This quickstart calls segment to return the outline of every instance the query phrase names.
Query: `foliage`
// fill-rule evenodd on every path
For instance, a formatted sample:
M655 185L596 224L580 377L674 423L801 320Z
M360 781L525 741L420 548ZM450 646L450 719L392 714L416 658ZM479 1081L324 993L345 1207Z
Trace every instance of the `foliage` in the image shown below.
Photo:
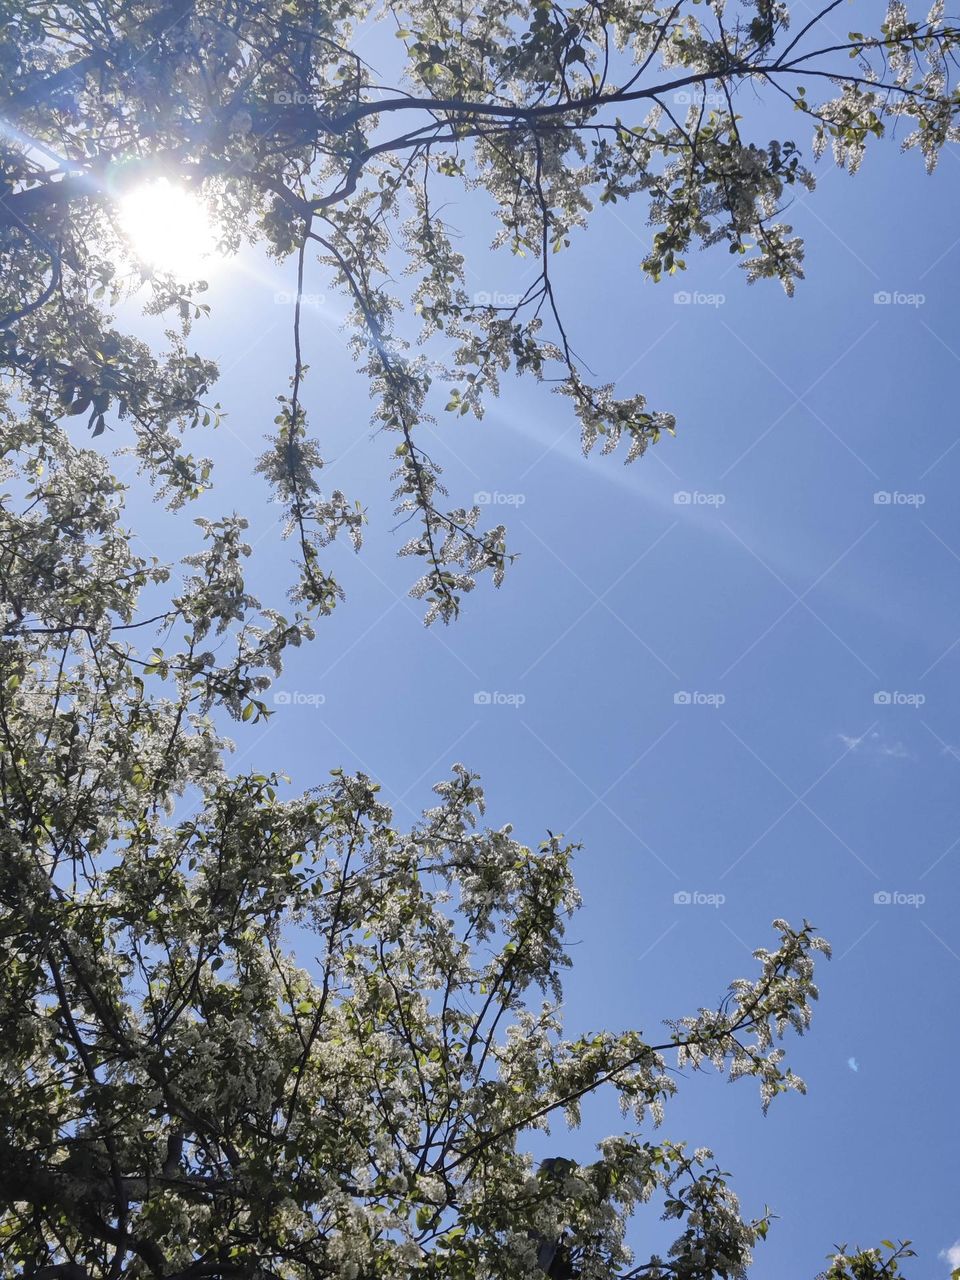
M643 1134L678 1087L667 1063L757 1079L764 1107L780 1092L802 1088L775 1041L810 1022L814 954L827 946L810 930L776 922L776 948L757 952L758 975L736 980L720 1006L674 1022L662 1044L633 1031L565 1034L559 1015L565 920L576 905L568 847L552 835L536 851L479 824L484 796L462 765L437 788L438 802L411 831L399 832L370 779L334 773L330 783L291 799L279 775L228 774L211 712L220 706L245 719L246 697L295 637L280 616L264 614L244 588L239 523L203 527L207 543L163 621L186 635L142 658L133 643L138 595L162 586L169 567L139 559L120 525L120 488L93 451L73 447L60 429L33 419L7 422L6 492L0 527L7 612L0 705L2 828L0 1178L4 1274L40 1277L268 1277L535 1276L544 1242L581 1276L608 1276L632 1265L622 1235L634 1207L656 1195L682 1229L668 1259L651 1258L632 1274L740 1276L769 1219L746 1220L712 1155ZM603 1086L616 1093L637 1130L601 1141L596 1162L555 1161L536 1172L524 1141L558 1117L577 1124L582 1099ZM202 647L234 629L232 659L215 664ZM312 971L296 961L291 946L317 958Z
M257 603L244 586L242 521L198 522L204 540L163 612L144 618L141 597L160 598L173 567L139 557L122 525L122 489L101 457L37 415L5 419L0 548L4 609L0 694L0 944L4 977L0 999L0 1228L3 1274L43 1280L313 1280L317 1277L610 1277L742 1277L770 1216L747 1220L712 1153L650 1136L677 1087L677 1067L756 1079L764 1108L780 1093L803 1088L776 1041L810 1023L814 956L828 947L811 929L776 921L776 947L756 952L758 974L734 981L720 1005L674 1021L659 1044L637 1031L566 1031L560 1017L565 922L576 905L568 847L555 835L531 851L508 828L483 829L479 782L461 765L437 787L438 801L410 831L400 832L369 778L334 772L330 783L293 798L282 776L228 772L218 720L267 714L258 695L302 630ZM559 1120L578 1125L582 1100L602 1088L616 1095L634 1128L600 1142L595 1162L531 1161L530 1136ZM634 1210L652 1197L680 1230L670 1253L635 1264L623 1240ZM141 653L137 635L160 626L162 643Z
M896 1243L885 1239L882 1243L883 1248L857 1249L853 1254L848 1254L846 1245L838 1246L838 1251L831 1259L831 1267L819 1276L817 1280L903 1280L899 1265L903 1259L916 1256L909 1240ZM956 1280L958 1273L957 1269L952 1274L952 1280ZM887 1252L884 1257L884 1248Z
M158 173L201 191L215 211L227 246L255 236L278 258L297 254L301 294L308 257L315 256L350 300L354 353L371 381L375 426L394 433L397 515L417 528L401 550L422 562L414 593L427 601L427 619L451 619L481 572L499 582L509 559L502 525L481 529L479 508L447 505L441 476L416 429L432 411L434 382L447 385L446 410L479 416L506 370L533 374L568 399L581 424L583 447L612 451L625 439L629 462L675 425L670 414L594 381L575 354L550 272L553 254L568 249L596 206L641 198L653 229L641 270L654 281L682 269L692 245L725 245L753 279L778 277L789 292L802 274L803 244L782 215L793 189L814 183L794 140L756 140L765 117L745 106L758 89L795 109L817 152L831 144L838 165L859 168L867 143L902 120L930 169L957 129L958 96L949 79L960 31L936 4L924 20L892 0L879 30L836 39L826 25L841 0L798 18L786 0L673 0L600 0L562 5L551 0L409 0L370 4L363 0L107 0L67 6L0 2L0 113L10 125L0 139L0 311L8 327L0 360L24 401L51 420L87 415L92 432L131 431L143 466L179 501L209 483L208 466L180 447L180 429L212 421L218 409L207 402L216 370L174 334L164 361L115 328L108 310L132 284L117 264L116 195ZM340 589L319 566L320 549L341 531L359 541L364 509L320 488L321 451L306 433L298 302L292 379L261 467L285 506L301 563L296 597L312 611L332 609ZM455 187L487 196L497 217L494 244L537 264L537 276L522 295L504 305L468 293L464 263L442 209ZM151 308L180 315L185 328L204 311L194 286L153 275ZM354 50L354 32L378 18L395 37L395 56L377 72Z
M756 277L798 278L802 248L777 211L792 184L810 181L792 143L749 144L732 102L739 88L763 82L782 90L851 168L892 117L909 116L929 163L952 133L956 100L945 79L957 33L938 11L916 23L895 3L879 36L850 35L854 66L835 79L834 50L808 50L818 19L789 36L786 4L757 0L729 18L719 4L526 4L322 6L315 0L156 4L0 4L3 117L1 223L4 399L0 401L0 845L0 1268L36 1280L390 1280L402 1277L742 1277L770 1215L747 1220L712 1153L652 1136L682 1067L756 1079L763 1104L803 1084L784 1063L780 1038L810 1022L817 934L776 921L776 942L716 1006L670 1023L665 1037L564 1028L560 1015L565 923L576 904L569 847L552 834L534 850L483 823L479 781L457 765L418 825L400 832L369 778L341 774L300 796L279 775L229 771L224 725L266 717L265 691L341 590L320 565L322 547L341 532L359 542L363 510L320 486L321 451L306 429L298 305L293 375L260 467L285 505L301 565L290 618L247 590L243 517L198 520L197 545L178 567L141 554L125 523L124 488L99 449L108 429L132 450L149 484L178 513L213 483L209 463L185 449L185 433L215 424L214 365L188 348L200 287L131 266L116 226L115 198L130 184L162 172L204 191L230 245L258 236L278 258L296 254L301 293L308 256L316 253L352 300L355 353L371 379L377 424L397 433L398 503L420 530L405 549L423 559L428 615L450 619L481 569L500 576L507 559L502 528L479 531L477 509L444 508L438 473L415 435L439 372L429 345L442 332L458 384L451 409L478 414L508 368L553 379L581 418L585 441L640 454L672 420L587 379L568 343L548 266L596 204L644 195L656 230L643 269L654 278L678 269L692 241L725 242ZM434 190L450 180L493 198L503 245L538 262L539 278L514 308L472 301ZM618 1096L632 1128L600 1142L595 1162L532 1161L531 1139L554 1122L579 1123L581 1101L601 1089ZM355 25L377 14L396 23L405 88L384 90L350 44ZM180 318L161 356L115 326L110 308L143 286L154 312ZM668 1254L635 1261L624 1242L635 1209L651 1199L679 1232ZM831 1280L894 1275L907 1246L834 1258ZM403 340L392 253L399 251L425 351L413 357ZM814 106L795 82L799 72L840 95ZM676 89L695 98L682 121L666 99Z

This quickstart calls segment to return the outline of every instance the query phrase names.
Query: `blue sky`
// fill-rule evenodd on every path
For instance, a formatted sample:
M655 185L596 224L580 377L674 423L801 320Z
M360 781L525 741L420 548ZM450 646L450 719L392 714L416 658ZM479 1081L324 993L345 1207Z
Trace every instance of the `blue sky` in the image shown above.
M569 1029L635 1025L657 1034L659 1022L717 1002L731 978L755 972L750 950L772 941L771 918L811 919L835 945L811 1034L788 1049L810 1095L777 1100L764 1120L753 1086L691 1078L667 1112L666 1135L713 1147L750 1213L769 1205L781 1216L754 1264L759 1280L814 1276L832 1244L909 1236L920 1254L911 1274L924 1280L949 1274L942 1252L960 1237L956 1178L960 839L960 650L957 408L960 151L947 151L934 178L893 143L876 148L855 180L822 161L817 192L797 199L789 217L807 242L807 277L791 301L772 282L749 287L724 251L690 256L686 274L654 287L638 271L647 235L642 205L606 209L557 261L557 282L576 348L598 376L677 414L679 432L628 469L619 457L583 459L568 404L538 384L508 380L482 423L444 415L424 432L457 500L493 495L520 556L499 593L479 587L455 627L423 630L420 606L406 597L414 565L396 559L387 479L394 440L370 437L367 387L352 367L339 322L346 309L316 264L304 288L322 297L305 311L306 409L330 463L327 480L370 509L362 555L338 546L328 553L349 598L290 661L279 688L292 698L268 723L237 728L237 766L285 769L299 787L314 784L336 765L373 773L407 824L455 759L483 773L493 823L508 821L531 843L549 827L584 843L576 864L585 905L570 932L575 964L566 986ZM195 346L220 361L225 424L201 449L217 458L216 487L204 510L239 509L250 516L256 589L273 605L290 556L253 466L291 365L292 271L247 252L212 282L213 318L195 329ZM475 291L513 291L518 267L482 249L493 228L485 209L454 193L446 214L472 246ZM174 556L191 536L152 507L132 519L154 552ZM585 1152L616 1120L591 1112L581 1139L554 1138L557 1151ZM652 1248L664 1237L645 1222L637 1243Z

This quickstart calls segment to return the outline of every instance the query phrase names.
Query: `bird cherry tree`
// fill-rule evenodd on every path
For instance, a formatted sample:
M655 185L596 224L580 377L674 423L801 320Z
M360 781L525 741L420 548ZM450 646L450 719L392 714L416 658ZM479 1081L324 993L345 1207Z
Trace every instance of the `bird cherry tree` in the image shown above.
M370 778L343 774L298 795L281 774L229 770L225 728L267 714L260 695L310 628L258 603L245 586L243 520L198 521L198 547L179 569L140 554L124 522L124 490L101 455L40 413L7 404L2 421L0 767L0 1275L27 1280L472 1280L742 1277L770 1216L746 1217L713 1154L657 1135L682 1068L755 1080L764 1106L803 1083L784 1062L783 1038L807 1029L815 996L813 958L829 948L810 926L774 921L775 941L717 1002L668 1023L661 1035L563 1024L564 928L577 902L569 846L553 834L535 848L484 824L479 780L460 764L436 787L437 801L410 830L399 830ZM532 1160L537 1134L580 1123L581 1102L600 1091L620 1099L625 1131L600 1139L594 1160ZM633 1218L649 1200L677 1229L665 1253L637 1258L625 1241ZM903 1246L836 1257L829 1280L894 1278Z
M457 765L415 827L399 831L370 778L342 774L298 796L282 776L228 768L226 730L266 716L265 690L341 592L320 561L330 539L361 536L363 505L322 487L322 446L308 432L298 305L290 376L261 464L300 554L292 601L258 602L247 587L243 516L198 519L196 545L179 566L139 553L122 483L101 446L112 439L135 454L146 484L178 514L215 482L193 440L215 421L215 364L191 349L191 325L205 319L200 284L131 263L116 210L126 189L160 175L203 194L230 250L249 237L296 263L301 293L309 271L326 270L349 299L351 343L371 385L375 424L394 433L398 512L418 529L403 550L420 558L428 618L451 619L480 572L501 576L509 557L502 528L480 529L478 510L449 504L419 432L438 382L454 382L450 412L478 414L508 370L551 381L581 421L584 443L639 456L673 418L590 378L576 357L550 262L587 230L594 205L640 199L652 225L643 271L654 280L681 269L692 244L725 244L754 278L799 279L803 247L782 216L791 187L813 180L794 142L758 142L737 106L748 89L788 98L815 141L855 170L868 141L902 121L930 167L956 130L951 70L959 32L938 6L921 18L894 2L877 32L823 35L839 3L797 17L779 0L740 4L486 0L449 4L303 0L0 3L0 362L4 375L0 413L0 951L0 1269L11 1280L360 1280L743 1276L770 1216L746 1217L712 1153L658 1136L680 1067L754 1079L764 1106L801 1083L784 1061L783 1038L809 1025L815 956L827 947L810 926L775 922L775 939L722 997L656 1035L563 1025L564 926L576 904L569 846L553 835L534 848L484 824L479 780ZM494 204L500 249L532 258L539 274L515 306L472 302L439 194L451 184ZM533 1161L531 1144L546 1127L579 1123L581 1101L604 1090L622 1101L625 1131L599 1141L594 1161ZM894 1280L909 1242L835 1253L829 1280ZM158 353L119 326L112 311L129 290L145 290L151 312L173 318L166 349ZM358 25L379 18L396 36L396 83L387 83L353 47ZM626 1234L646 1202L677 1225L664 1256L631 1255Z
M70 413L132 442L148 472L181 494L210 483L207 465L182 445L182 430L211 422L218 409L207 401L216 370L177 334L161 359L112 324L110 309L132 283L116 263L117 196L156 174L203 194L230 249L256 238L278 259L296 257L300 293L308 273L323 271L348 299L353 350L370 381L374 425L393 435L397 514L415 530L401 549L422 567L413 591L426 600L426 618L450 620L481 572L499 582L509 559L503 526L481 527L478 507L452 503L417 428L431 412L441 383L449 413L480 415L507 370L548 381L580 421L584 450L625 448L628 462L675 425L672 415L593 377L576 356L576 336L550 271L555 253L571 251L599 206L639 201L652 229L640 270L654 281L682 269L693 246L724 247L743 265L748 280L778 278L789 293L802 275L803 242L784 216L794 190L815 184L805 153L831 147L837 163L855 172L869 143L895 128L932 170L942 146L957 139L958 93L951 80L960 30L938 0L925 16L894 0L879 24L875 5L864 5L866 31L836 31L850 5L832 0L814 9L780 0L585 0L459 0L441 5L432 0L100 0L63 7L34 1L1 5L0 310L6 329L0 364L23 400L55 421ZM363 501L321 488L322 446L307 431L299 300L291 375L261 468L286 509L300 564L297 598L312 611L332 608L340 589L320 565L322 547L339 534L360 538ZM494 248L528 258L537 268L523 294L503 305L471 297L445 206L455 191L490 204L495 216ZM196 286L153 272L151 309L197 320L203 312ZM393 51L379 71L358 52L357 31L379 21ZM770 138L766 120L771 102L794 110L799 140Z

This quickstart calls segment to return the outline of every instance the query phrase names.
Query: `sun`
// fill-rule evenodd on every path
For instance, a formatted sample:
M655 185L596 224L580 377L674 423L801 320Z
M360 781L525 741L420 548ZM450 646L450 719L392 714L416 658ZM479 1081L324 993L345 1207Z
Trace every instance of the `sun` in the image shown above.
M156 270L167 272L183 280L192 280L208 274L219 258L217 233L208 211L198 196L165 178L158 178L138 186L122 197L119 204L118 223L133 253L143 264Z

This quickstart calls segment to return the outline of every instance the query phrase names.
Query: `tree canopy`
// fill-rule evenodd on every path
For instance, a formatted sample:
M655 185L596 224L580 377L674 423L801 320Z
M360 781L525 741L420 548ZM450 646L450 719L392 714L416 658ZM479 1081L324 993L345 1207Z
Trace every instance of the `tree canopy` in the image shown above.
M774 1040L810 1022L813 955L827 945L810 930L779 922L776 948L757 953L759 973L736 981L720 1005L676 1021L661 1044L632 1031L565 1036L558 1013L565 919L576 904L568 848L552 836L534 852L503 830L482 830L483 797L475 777L458 765L414 830L398 831L369 778L342 776L298 798L283 798L280 776L227 774L212 710L235 703L256 662L275 661L280 620L258 627L241 577L238 527L219 527L174 606L187 635L183 650L138 657L125 632L139 593L167 572L136 557L119 522L119 491L101 459L68 443L58 427L33 421L4 430L8 490L0 530L8 620L3 643L0 790L3 805L0 1177L4 1274L91 1280L133 1278L536 1275L539 1241L553 1241L583 1276L629 1273L623 1226L635 1206L659 1191L682 1228L670 1260L651 1259L629 1275L740 1275L768 1219L747 1220L711 1155L633 1133L602 1142L598 1161L537 1173L522 1139L559 1115L576 1124L581 1098L607 1085L638 1124L659 1118L676 1085L666 1061L757 1078L765 1107L782 1090L801 1087ZM235 666L206 667L199 648L231 625L240 627ZM317 971L295 962L290 938L316 951Z
M374 426L399 436L394 452L397 513L416 530L401 549L422 563L414 592L427 600L427 618L451 619L481 572L499 582L509 559L503 526L481 528L479 508L449 504L438 471L416 430L444 384L448 412L478 415L508 369L550 382L580 420L584 448L625 446L629 461L675 425L671 414L592 378L575 354L576 337L551 279L551 257L573 245L596 205L639 200L652 228L641 271L654 280L681 269L692 245L723 246L740 259L749 279L778 278L789 292L802 274L803 242L783 217L793 187L814 185L801 147L832 148L837 163L855 171L869 142L898 125L931 170L944 143L957 137L958 95L950 80L960 31L937 1L924 19L892 0L879 30L833 35L842 0L797 13L786 0L556 3L552 0L460 0L451 4L253 0L97 4L4 3L0 49L0 239L4 277L0 310L8 326L0 362L29 406L55 419L69 413L87 416L92 430L130 432L146 469L179 498L208 483L208 468L180 445L183 427L211 421L214 367L175 337L165 359L113 328L108 309L131 284L116 262L116 195L155 174L203 192L228 247L255 236L278 258L297 255L299 282L324 269L351 305L355 355L371 381ZM262 469L286 508L302 561L297 595L311 610L332 608L340 590L319 564L322 546L340 533L360 537L363 500L320 490L322 446L309 435L302 401L308 353L299 340L299 302L290 383ZM495 245L539 264L524 294L503 304L471 297L444 206L452 187L486 196L496 215ZM353 48L353 32L377 18L397 37L391 65L378 72ZM153 274L153 309L198 319L201 307L188 283ZM802 141L769 139L755 92L794 108Z
M0 560L0 842L0 1267L5 1276L50 1280L383 1280L742 1276L770 1217L746 1218L713 1154L655 1136L681 1066L755 1079L764 1105L803 1084L784 1063L783 1037L807 1029L815 996L813 958L828 947L811 926L779 922L753 973L659 1036L564 1028L560 1008L565 923L576 905L569 846L556 835L528 848L508 828L485 829L479 780L458 764L419 823L401 832L368 777L344 775L296 796L282 775L229 771L225 727L267 716L263 692L341 592L320 561L330 539L361 536L362 505L321 487L322 454L306 423L298 304L290 382L260 467L284 505L300 559L292 611L255 599L246 584L243 516L202 520L178 587L171 565L137 552L120 482L95 438L113 431L171 507L184 508L214 481L208 463L187 447L214 420L215 365L189 349L190 325L203 317L199 286L133 263L117 221L117 197L157 174L203 192L230 247L253 236L279 258L296 255L300 287L316 258L351 299L354 352L370 379L375 423L395 433L398 513L418 526L404 550L421 558L428 618L451 619L480 571L501 575L508 559L503 528L479 529L479 510L445 505L437 468L416 438L436 380L457 380L450 411L477 414L510 368L555 383L581 421L584 443L637 456L674 421L589 380L573 352L549 267L598 202L643 199L654 229L642 270L655 279L680 268L692 243L726 244L753 277L778 277L789 290L801 273L802 245L780 213L791 185L813 182L793 142L749 142L735 100L748 84L786 97L840 163L856 169L867 141L903 116L929 167L954 131L958 99L947 78L959 34L937 7L922 21L894 2L880 31L821 43L818 29L840 0L790 28L787 4L624 3L324 4L314 1L159 4L0 4L2 336ZM449 181L493 198L503 247L535 258L540 275L515 306L472 302L436 193ZM530 1138L553 1122L579 1123L581 1101L601 1089L617 1095L632 1128L600 1142L596 1161L532 1160ZM179 324L161 355L116 327L109 310L132 288ZM356 23L377 15L395 27L402 87L386 86L350 45ZM836 1254L828 1280L894 1279L910 1242ZM624 1239L636 1209L652 1199L678 1227L665 1256L632 1257ZM389 256L398 251L411 286L401 296ZM441 331L453 354L441 370L430 349ZM681 119L668 95L681 88L692 96ZM425 349L411 355L410 315Z
M634 1206L659 1192L682 1229L670 1261L649 1260L634 1275L740 1275L766 1219L746 1220L710 1154L631 1133L602 1142L597 1162L537 1172L522 1140L558 1115L576 1123L581 1098L607 1085L638 1125L657 1119L676 1086L667 1064L705 1065L758 1080L765 1107L778 1092L799 1087L774 1040L810 1021L813 958L823 939L779 922L775 949L757 953L758 973L734 983L721 1005L678 1020L659 1044L634 1031L565 1036L558 1013L565 919L576 904L568 848L552 836L535 851L479 823L484 801L476 779L460 765L437 789L439 801L410 832L398 831L369 778L335 774L329 784L287 800L280 776L227 774L217 728L195 706L197 645L248 610L238 569L236 532L219 531L219 552L196 557L196 575L177 604L192 639L183 652L142 663L108 615L128 616L149 573L118 530L115 487L90 451L72 451L63 443L41 481L21 471L22 509L3 511L4 568L20 567L46 599L72 591L67 608L85 620L39 626L28 582L15 596L24 617L4 641L5 680L0 700L3 816L0 1150L0 1234L5 1274L41 1277L267 1278L536 1275L541 1240L562 1247L579 1274L601 1277L629 1270L622 1229ZM215 707L233 695L240 676L223 669L202 694ZM317 957L316 968L294 961L290 940ZM29 459L28 440L10 433L9 443Z

